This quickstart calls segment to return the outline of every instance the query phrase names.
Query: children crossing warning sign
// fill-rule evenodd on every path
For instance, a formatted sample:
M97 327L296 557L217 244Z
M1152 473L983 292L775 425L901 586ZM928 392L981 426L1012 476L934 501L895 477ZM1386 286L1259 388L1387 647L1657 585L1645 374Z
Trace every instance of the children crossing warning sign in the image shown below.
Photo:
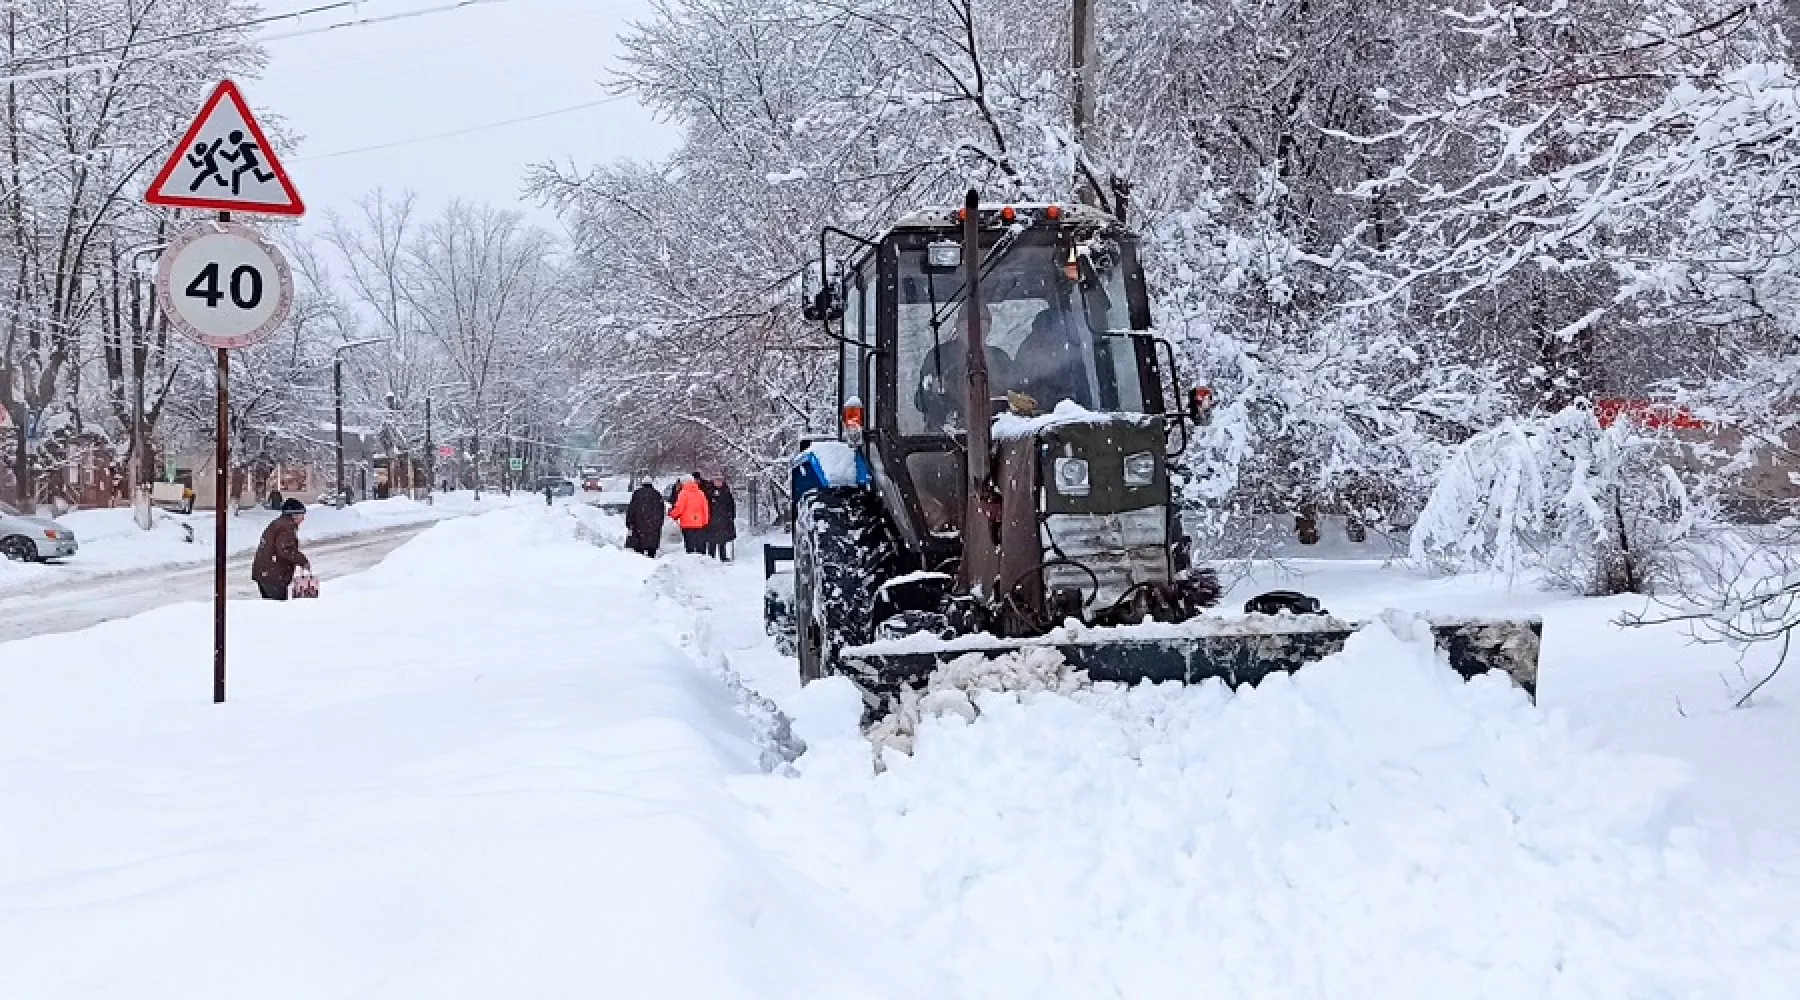
M225 80L213 91L172 155L149 186L144 201L158 206L293 216L303 215L305 207L234 82Z

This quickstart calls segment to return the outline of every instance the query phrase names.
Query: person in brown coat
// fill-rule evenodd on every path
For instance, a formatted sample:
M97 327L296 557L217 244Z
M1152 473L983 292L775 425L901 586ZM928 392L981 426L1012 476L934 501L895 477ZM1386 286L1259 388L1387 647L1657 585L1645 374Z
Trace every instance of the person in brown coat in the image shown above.
M299 568L310 569L310 562L300 549L297 533L305 518L305 507L299 500L290 498L283 503L280 514L265 528L252 563L252 578L257 584L263 598L267 600L287 600L294 575Z

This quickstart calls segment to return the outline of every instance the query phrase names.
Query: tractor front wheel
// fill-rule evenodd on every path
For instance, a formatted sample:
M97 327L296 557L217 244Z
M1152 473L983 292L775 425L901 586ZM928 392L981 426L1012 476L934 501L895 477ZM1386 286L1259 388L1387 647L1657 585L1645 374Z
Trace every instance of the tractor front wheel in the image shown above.
M877 499L866 489L840 488L815 492L799 502L795 527L794 592L800 674L804 684L836 673L841 650L871 641L874 634L874 605L894 552Z

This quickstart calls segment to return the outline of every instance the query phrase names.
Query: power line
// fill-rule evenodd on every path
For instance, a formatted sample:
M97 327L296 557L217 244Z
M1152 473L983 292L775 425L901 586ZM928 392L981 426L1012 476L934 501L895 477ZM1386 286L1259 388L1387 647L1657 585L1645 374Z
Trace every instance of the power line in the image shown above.
M33 57L17 60L11 64L13 68L55 63L64 60L81 59L139 48L242 29L329 12L333 10L357 7L368 0L341 0L329 4L279 14L267 15L244 21L218 25L115 45L69 53Z
M465 8L505 2L505 0L455 0L433 7L342 21L327 25L262 36L252 39L240 39L175 49L142 56L142 61L151 64L220 51L225 49L322 34L348 28L356 28L401 21L457 11ZM74 75L97 70L119 69L124 60L101 61L0 76L0 84L28 82ZM358 7L369 0L343 0L328 7ZM279 20L299 16L308 12L303 11L273 18ZM194 34L205 34L228 30L229 25ZM57 60L75 58L77 54L52 57ZM140 41L127 48L148 44Z
M321 160L383 150L460 136L492 129L544 119L617 102L626 99L625 94L538 113L444 132L425 135L379 144L320 154L292 158L292 162L303 162Z

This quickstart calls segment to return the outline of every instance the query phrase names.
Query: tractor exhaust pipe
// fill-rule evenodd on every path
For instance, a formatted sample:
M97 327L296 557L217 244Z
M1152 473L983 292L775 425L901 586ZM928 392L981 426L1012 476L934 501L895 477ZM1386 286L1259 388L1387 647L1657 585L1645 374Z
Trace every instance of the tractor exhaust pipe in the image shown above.
M967 502L963 523L961 572L967 593L982 601L992 598L998 572L998 553L993 536L990 497L991 490L990 389L982 315L979 192L970 188L965 199L963 225L963 259L967 292L965 301L967 396L965 411L966 430Z

